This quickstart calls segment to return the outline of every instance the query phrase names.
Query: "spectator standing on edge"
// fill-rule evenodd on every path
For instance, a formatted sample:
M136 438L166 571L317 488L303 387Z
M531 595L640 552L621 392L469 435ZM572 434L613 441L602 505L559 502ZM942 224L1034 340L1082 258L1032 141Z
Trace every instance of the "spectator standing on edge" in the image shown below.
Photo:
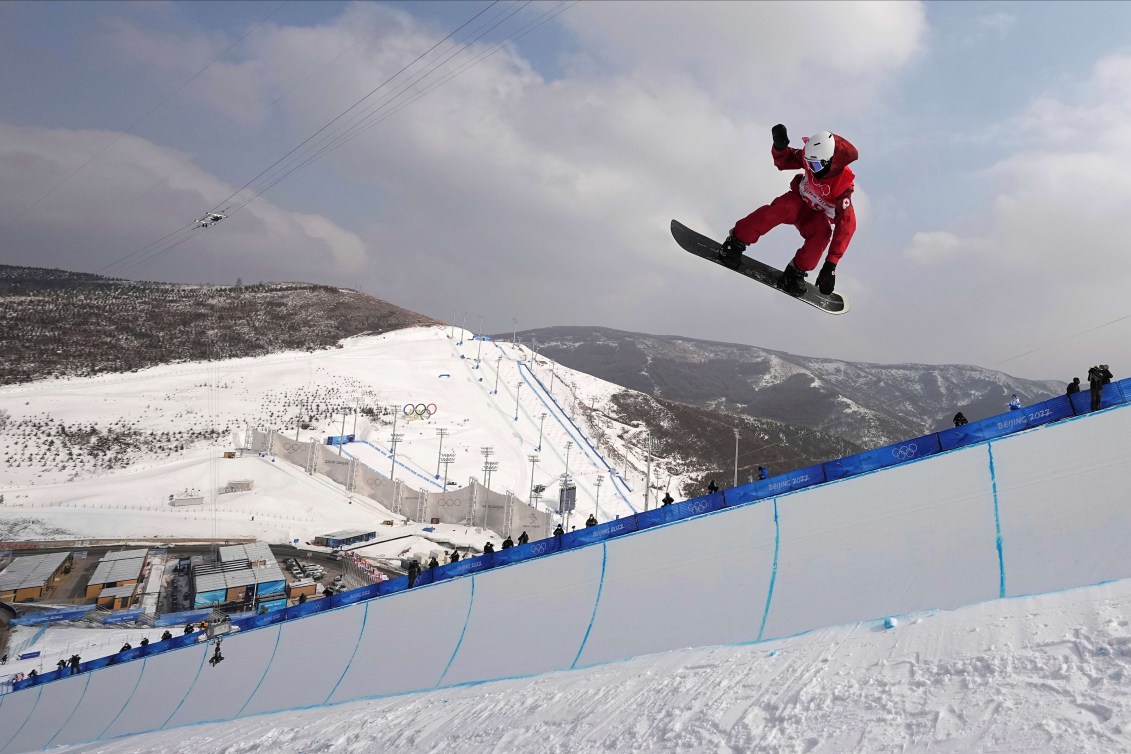
M769 476L769 468L762 466L758 466L758 479L761 480L767 479Z
M1088 380L1090 385L1091 397L1091 411L1095 411L1099 409L1102 399L1102 389L1105 384L1109 384L1113 376L1107 365L1098 365L1090 368L1088 374Z
M62 674L67 665L67 663L64 659L59 659L57 663L57 668L61 677Z
M670 495L670 492L666 492L664 497L662 500L662 506L670 505L674 502L674 498Z
M409 560L407 568L408 588L413 588L418 577L419 573L419 562L414 558Z
M495 549L492 542L489 541L485 543L483 550L483 554L494 553Z
M513 541L508 535L501 544L501 549L509 549L515 545Z
M161 639L162 641L171 639L173 637L170 631L166 630L162 633Z
M708 493L712 494L718 492L719 488L715 480L712 478L707 488Z
M1020 400L1014 392L1008 405L1010 411L1012 411L1021 409L1022 405Z
M554 536L561 536L564 534L564 530L560 522L555 528L553 532Z
M69 664L71 675L79 673L80 669L80 665L81 659L78 654L73 654L69 659L68 664Z
M123 652L127 650L132 649L132 645L127 641L123 645L119 651L119 652Z
M960 411L955 414L953 420L954 426L957 427L965 425L969 422L961 411Z
M526 531L523 531L518 538L517 543L520 545L526 545L529 541L529 537Z
M439 563L436 557L432 556L429 562L429 568L433 569L438 567Z
M1080 392L1081 386L1079 377L1075 377L1068 385L1066 390L1066 394L1069 395L1075 394Z
M189 623L185 625L183 633L185 635L192 633L194 629L193 623Z
M590 528L598 525L598 521L594 514L590 514L585 523L586 528Z

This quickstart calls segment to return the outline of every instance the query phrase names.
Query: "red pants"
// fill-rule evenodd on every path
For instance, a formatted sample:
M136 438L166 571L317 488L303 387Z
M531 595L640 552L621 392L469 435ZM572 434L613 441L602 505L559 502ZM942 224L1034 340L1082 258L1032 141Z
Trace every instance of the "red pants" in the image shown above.
M734 233L739 240L748 244L756 243L761 237L778 225L790 224L797 228L804 240L803 245L797 251L792 261L797 268L807 272L816 268L831 239L832 227L824 214L809 207L801 198L799 194L791 190L775 199L768 205L761 207L735 224Z

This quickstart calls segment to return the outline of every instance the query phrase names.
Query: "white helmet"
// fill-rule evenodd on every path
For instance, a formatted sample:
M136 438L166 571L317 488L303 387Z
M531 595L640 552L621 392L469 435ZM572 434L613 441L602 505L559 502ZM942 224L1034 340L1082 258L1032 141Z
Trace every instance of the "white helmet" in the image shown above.
M803 157L810 171L816 174L822 174L822 171L826 171L830 165L835 151L835 138L829 131L821 131L808 139L804 146Z

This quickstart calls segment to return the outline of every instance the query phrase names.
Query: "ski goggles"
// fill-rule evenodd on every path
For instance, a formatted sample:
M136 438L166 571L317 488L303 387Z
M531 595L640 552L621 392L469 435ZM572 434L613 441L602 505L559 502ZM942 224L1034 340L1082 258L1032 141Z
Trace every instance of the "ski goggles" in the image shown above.
M806 164L813 173L817 173L827 167L827 162L820 160L805 160Z

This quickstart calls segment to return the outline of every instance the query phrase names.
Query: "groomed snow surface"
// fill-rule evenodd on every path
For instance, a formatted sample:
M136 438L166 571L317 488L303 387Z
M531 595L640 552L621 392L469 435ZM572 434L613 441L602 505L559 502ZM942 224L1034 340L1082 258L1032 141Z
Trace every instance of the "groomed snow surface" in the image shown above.
M867 752L1113 752L1131 749L1131 627L1131 582L1125 581L1046 595L996 601L952 611L902 617L891 630L879 620L823 629L795 638L750 645L680 650L579 670L277 714L142 735L107 743L67 747L59 751L99 753L252 754L259 752L319 752L323 754L370 754L374 752L706 752L822 753Z

